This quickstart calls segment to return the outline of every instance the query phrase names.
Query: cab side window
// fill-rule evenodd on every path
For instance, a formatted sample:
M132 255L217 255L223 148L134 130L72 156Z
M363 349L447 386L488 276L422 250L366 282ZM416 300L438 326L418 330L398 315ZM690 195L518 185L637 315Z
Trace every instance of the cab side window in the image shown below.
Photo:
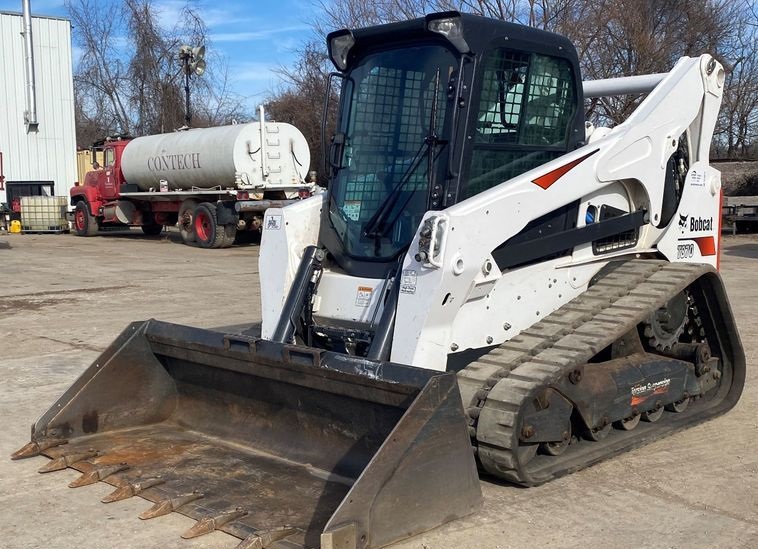
M577 102L575 97L574 76L569 60L500 48L489 52L484 61L484 73L476 118L471 167L468 180L462 190L462 198L467 198L532 169L565 153Z
M529 65L529 55L500 49L492 53L485 61L484 76L477 120L476 143L517 143L519 127L524 99L524 91Z

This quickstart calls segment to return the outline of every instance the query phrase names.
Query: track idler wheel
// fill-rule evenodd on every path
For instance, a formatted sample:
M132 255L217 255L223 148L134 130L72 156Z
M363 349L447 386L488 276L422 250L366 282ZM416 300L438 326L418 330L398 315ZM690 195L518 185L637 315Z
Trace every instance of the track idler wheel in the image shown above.
M687 409L691 399L688 396L679 401L665 405L666 410L676 413L682 413Z
M544 442L539 445L539 449L541 453L553 456L560 456L567 450L571 442L571 427L569 425L561 441L551 442Z
M592 441L598 442L601 441L607 437L611 430L611 423L607 423L605 426L592 429L588 429L585 434L586 438Z
M614 422L614 426L618 429L626 431L630 431L637 427L639 423L641 418L641 414L636 414L632 416L632 417Z
M658 408L642 413L642 419L647 422L654 423L658 421L662 417L664 410L664 406L659 406Z

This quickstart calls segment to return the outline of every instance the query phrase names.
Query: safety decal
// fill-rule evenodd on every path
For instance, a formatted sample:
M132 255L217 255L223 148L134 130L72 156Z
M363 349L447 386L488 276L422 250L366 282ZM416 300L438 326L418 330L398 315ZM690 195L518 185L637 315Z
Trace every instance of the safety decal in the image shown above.
M407 294L415 294L416 290L417 278L417 274L415 270L408 269L404 270L403 269L400 292Z
M373 288L369 287L359 286L357 290L356 297L355 305L358 307L369 307L373 291Z
M694 170L690 174L690 182L691 186L700 187L705 187L705 172L698 172Z
M361 205L361 201L346 201L342 209L345 216L349 219L353 221L357 221L360 219Z
M280 230L282 225L282 215L271 215L267 216L265 224L265 230Z

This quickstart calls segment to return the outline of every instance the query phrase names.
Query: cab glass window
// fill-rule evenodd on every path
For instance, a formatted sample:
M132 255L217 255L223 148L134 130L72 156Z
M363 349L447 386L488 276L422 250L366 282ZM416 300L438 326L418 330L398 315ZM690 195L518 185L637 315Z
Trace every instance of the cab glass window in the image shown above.
M471 168L468 180L462 191L464 199L532 169L565 153L577 103L572 68L569 60L499 48L486 55L480 98L476 118Z

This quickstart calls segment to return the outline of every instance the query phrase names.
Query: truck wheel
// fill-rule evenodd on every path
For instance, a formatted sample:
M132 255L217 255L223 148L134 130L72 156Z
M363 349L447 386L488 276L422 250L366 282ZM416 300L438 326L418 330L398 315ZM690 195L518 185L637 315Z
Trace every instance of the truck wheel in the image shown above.
M141 228L144 234L150 236L156 236L161 233L163 229L163 225L159 224L151 224L147 225L141 225Z
M184 243L189 244L195 242L195 231L194 227L195 211L198 205L196 200L192 199L187 199L182 202L179 210L177 223Z
M206 202L199 204L195 210L194 219L194 230L196 243L201 247L206 248L218 248L223 246L226 242L226 236L225 227L218 225L216 205Z
M96 218L91 215L88 204L83 200L76 203L74 214L74 226L75 234L78 236L88 237L96 235L98 231L98 224Z
M234 244L236 237L237 233L237 229L235 225L230 224L228 225L224 225L223 228L225 236L225 241L222 247L225 248L230 247Z

